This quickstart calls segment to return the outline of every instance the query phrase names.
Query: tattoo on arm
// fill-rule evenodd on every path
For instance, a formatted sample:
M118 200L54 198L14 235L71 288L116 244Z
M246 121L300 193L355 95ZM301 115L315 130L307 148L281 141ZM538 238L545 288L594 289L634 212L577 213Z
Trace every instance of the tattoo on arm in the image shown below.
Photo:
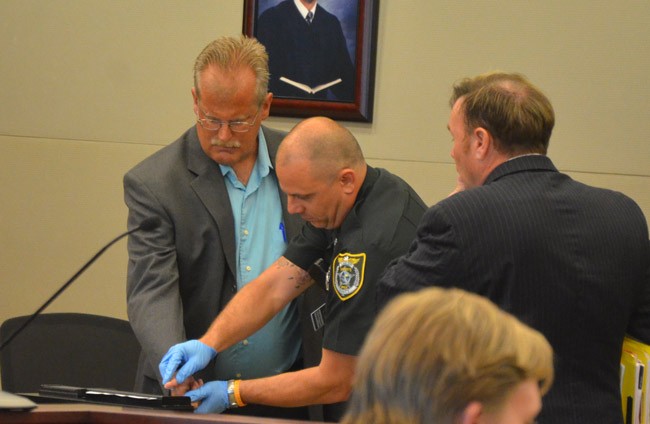
M309 284L313 281L312 280L308 273L305 271L301 269L299 275L294 278L293 276L292 279L295 279L295 287L296 289L300 289L304 288L305 285Z
M291 268L291 273L288 279L290 283L294 284L296 289L302 289L305 285L310 284L312 280L308 273L294 264L288 260L284 259L279 259L276 265L279 268Z

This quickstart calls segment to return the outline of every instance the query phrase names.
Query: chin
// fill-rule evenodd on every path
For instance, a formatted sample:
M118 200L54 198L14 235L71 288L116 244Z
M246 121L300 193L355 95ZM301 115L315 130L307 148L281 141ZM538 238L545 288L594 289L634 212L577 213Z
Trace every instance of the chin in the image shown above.
M311 225L317 228L324 229L328 229L326 223L322 222L324 221L314 220L308 220L306 219Z
M239 161L240 157L233 152L225 152L221 149L220 151L214 152L210 156L214 161L222 165L231 166L231 167Z

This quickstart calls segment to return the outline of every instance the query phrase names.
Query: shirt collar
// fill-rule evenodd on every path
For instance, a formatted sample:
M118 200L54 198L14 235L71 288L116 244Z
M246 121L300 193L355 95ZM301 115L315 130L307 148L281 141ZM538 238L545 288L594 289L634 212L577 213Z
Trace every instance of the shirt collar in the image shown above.
M302 16L302 17L306 19L306 16L309 11L301 2L300 0L294 0L294 3L298 10ZM317 1L313 2L314 6L311 11L312 11L313 15L315 16Z
M543 155L540 153L526 153L528 154L523 154L515 156L512 157L507 160L508 161L522 157L529 156Z
M521 155L504 162L497 166L488 176L483 184L486 185L505 176L521 172L536 171L542 171L559 172L550 159L545 155L535 155Z
M366 165L367 170L365 179L357 195L357 199L355 202L355 204L360 200L366 197L368 193L372 188L374 184L378 177L379 173L377 170L369 165Z

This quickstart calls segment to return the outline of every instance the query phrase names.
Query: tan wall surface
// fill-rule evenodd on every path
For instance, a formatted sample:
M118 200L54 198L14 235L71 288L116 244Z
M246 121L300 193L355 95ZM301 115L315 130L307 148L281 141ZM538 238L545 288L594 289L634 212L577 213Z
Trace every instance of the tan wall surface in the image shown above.
M0 5L0 76L0 278L0 319L31 313L99 249L126 228L126 210L122 198L121 177L131 166L180 135L193 121L190 92L192 61L207 42L219 35L236 35L242 30L243 2L224 0L1 0ZM650 120L647 115L650 96L649 2L587 0L528 2L515 0L450 2L423 0L382 0L380 9L374 123L346 123L357 136L371 164L388 168L412 183L429 205L448 194L455 180L455 168L449 156L450 138L446 130L450 85L458 78L494 69L523 72L547 92L556 107L557 124L549 152L558 167L586 183L622 191L636 200L650 218ZM82 311L125 318L126 242L120 241L46 311ZM289 130L298 119L270 118L266 124Z

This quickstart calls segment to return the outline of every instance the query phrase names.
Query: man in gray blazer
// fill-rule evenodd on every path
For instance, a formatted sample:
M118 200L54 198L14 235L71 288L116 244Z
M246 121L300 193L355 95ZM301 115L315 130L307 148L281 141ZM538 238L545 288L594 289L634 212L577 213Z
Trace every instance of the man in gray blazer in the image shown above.
M174 345L161 361L160 368L167 388L174 388L208 365L210 360L244 340L292 300L304 296L305 291L319 286L326 295L326 303L313 315L313 321L323 332L321 360L312 367L267 378L212 381L186 394L198 405L196 413L212 413L247 408L252 405L270 405L292 407L303 405L323 405L323 420L338 422L351 389L357 354L369 329L374 321L376 308L375 282L389 260L405 253L413 239L417 225L427 206L404 180L387 171L369 166L356 139L350 131L329 118L313 117L300 122L292 129L279 147L277 157L277 173L281 189L287 193L289 212L301 215L306 222L297 236L292 239L284 254L234 297L201 338Z
M268 60L264 47L251 37L222 37L208 44L196 59L192 92L197 123L178 139L135 166L124 176L124 197L129 210L128 225L132 229L148 217L158 216L163 224L153 232L136 232L129 237L128 246L129 253L127 295L129 320L143 348L135 391L161 393L161 379L157 365L169 347L185 340L197 338L206 332L211 322L238 291L283 254L288 241L299 228L301 221L286 212L286 198L279 189L274 167L275 153L284 134L260 125L269 116L272 94L268 93ZM253 335L222 354L199 377L206 381L239 378L256 378L274 375L299 367L302 358L300 328L296 303L292 303L267 325ZM307 418L304 409L260 408L244 411L249 415Z
M546 95L518 74L493 73L463 80L455 86L448 128L453 140L452 153L464 190L432 206L424 216L408 254L389 265L379 283L379 294L383 301L403 292L430 286L459 287L485 296L546 336L555 351L556 380L545 399L539 423L623 423L619 383L619 368L623 338L626 333L650 343L650 249L646 219L637 204L623 194L582 184L559 172L546 154L554 122L553 108Z

